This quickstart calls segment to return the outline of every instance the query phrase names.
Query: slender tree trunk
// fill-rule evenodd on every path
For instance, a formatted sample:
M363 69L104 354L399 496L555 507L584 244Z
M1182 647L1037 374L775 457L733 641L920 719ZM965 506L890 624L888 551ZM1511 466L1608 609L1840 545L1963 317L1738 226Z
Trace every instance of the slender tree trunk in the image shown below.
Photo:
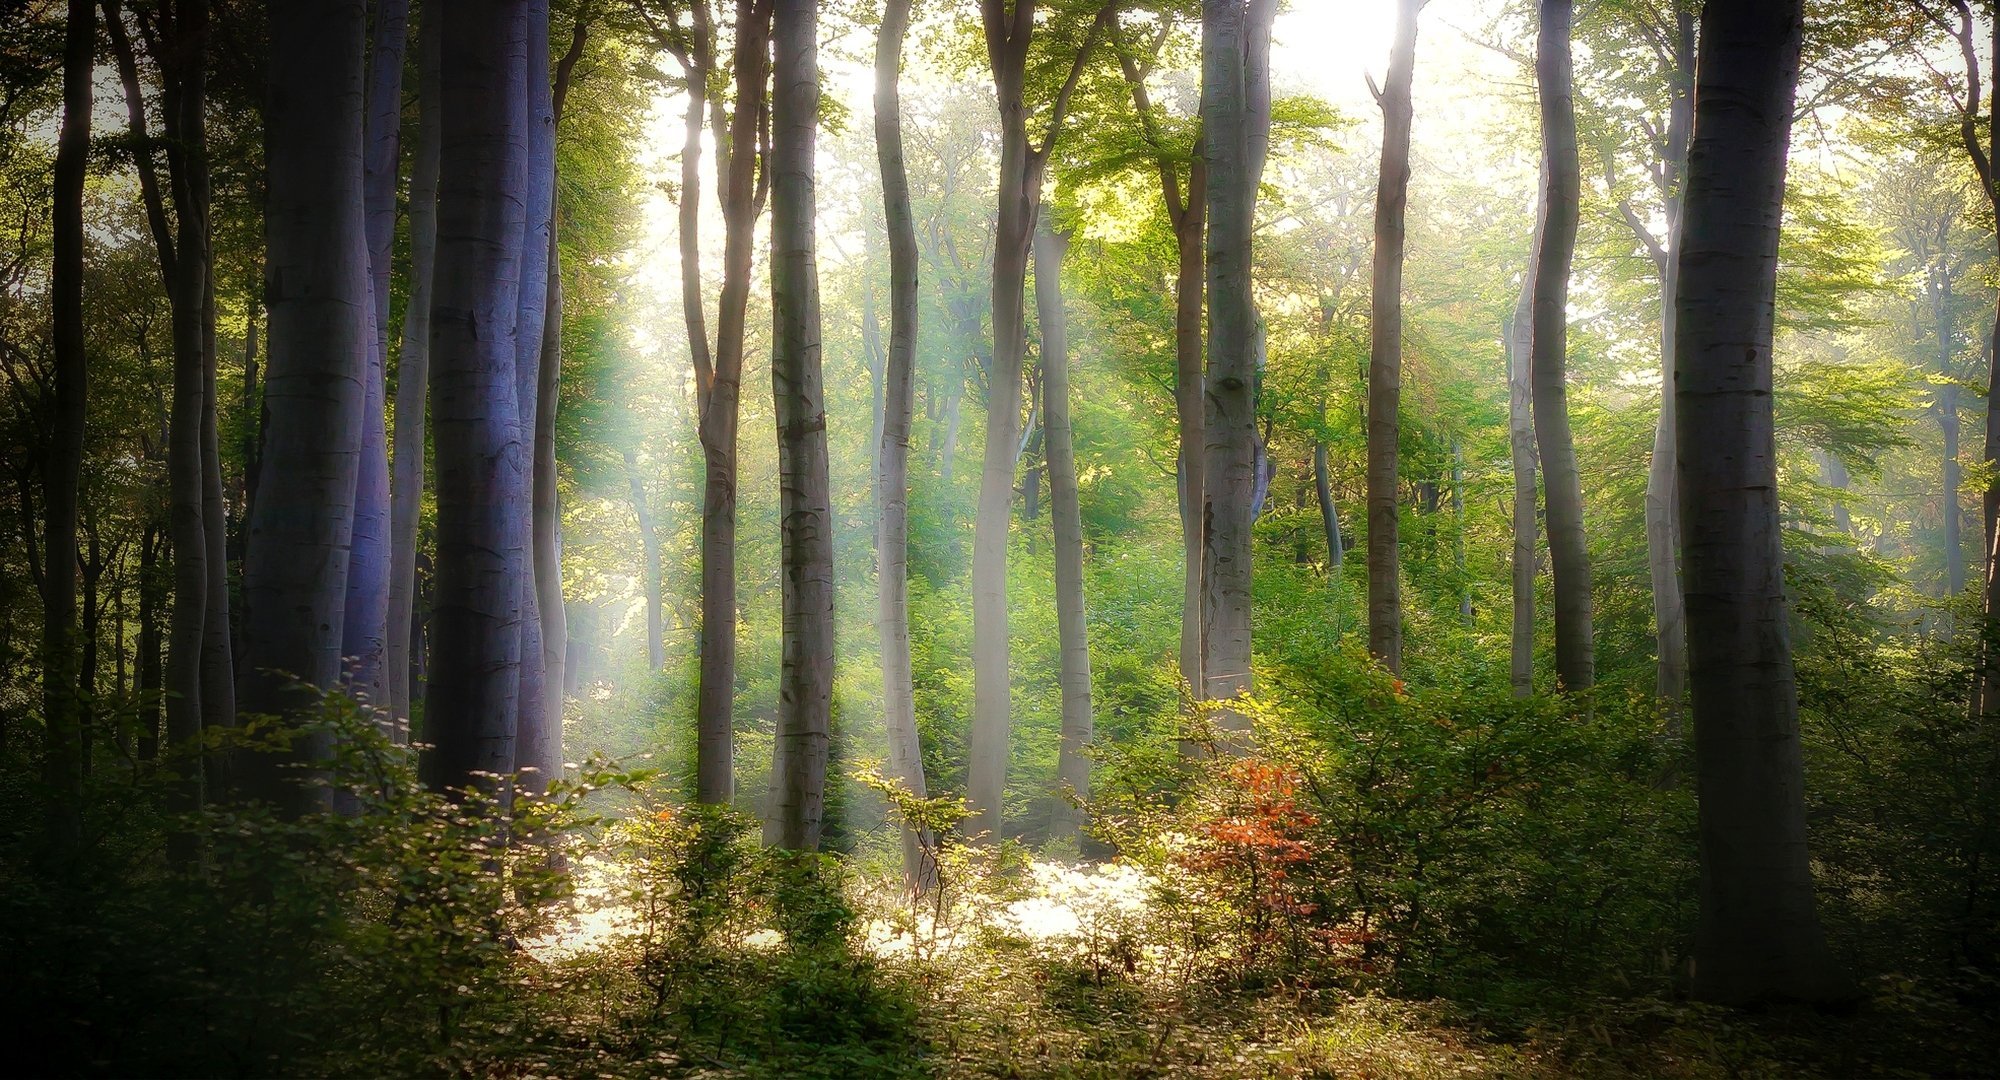
M1398 490L1402 332L1402 282L1407 194L1410 175L1409 152L1413 114L1411 96L1418 13L1424 0L1398 0L1396 31L1384 84L1378 97L1385 119L1375 212L1367 414L1367 498L1369 649L1392 672L1400 673L1402 661L1402 607L1400 593L1400 502Z
M245 554L246 651L240 699L246 712L281 715L302 702L290 692L291 679L328 689L339 682L346 582L365 395L368 291L362 184L365 5L359 0L304 0L272 7L269 103L266 116L268 364L259 487ZM253 792L295 811L317 801L312 793L288 781L282 758L316 760L330 748L316 738L261 766Z
M419 38L418 144L411 170L409 197L410 256L408 298L404 315L397 381L390 521L390 566L385 659L389 706L395 721L395 739L408 742L411 707L417 695L411 679L418 537L426 475L426 418L430 371L429 355L434 264L438 232L438 193L441 135L440 84L442 1L432 0L421 7Z
M1204 685L1202 670L1202 624L1205 481L1204 475L1205 435L1204 354L1203 323L1207 277L1205 237L1207 210L1205 151L1199 145L1191 166L1186 200L1175 223L1177 270L1175 286L1175 325L1177 442L1176 463L1184 565L1179 671L1192 696L1199 701Z
M205 239L201 246L211 270L204 274L203 333L203 375L204 399L201 423L203 536L206 547L206 593L202 661L202 721L205 729L218 730L236 726L234 639L232 635L227 516L221 468L218 423L218 350L215 339L215 304L212 265ZM220 793L233 787L228 753L212 752L203 766L207 790ZM206 163L200 170L198 203L205 208L209 202ZM183 9L183 18L197 6L192 3Z
M1568 418L1565 369L1568 286L1580 211L1580 182L1570 55L1572 0L1541 0L1536 59L1544 149L1546 214L1535 264L1531 359L1532 411L1543 480L1555 594L1556 656L1559 687L1569 691L1587 691L1594 681L1590 569L1584 530L1581 485Z
M1321 517L1328 558L1328 577L1336 578L1340 575L1344 559L1344 552L1337 510L1331 491L1329 471L1328 449L1324 441L1315 441L1313 471L1315 492Z
M533 496L538 397L546 315L553 216L555 128L550 65L550 21L548 0L529 0L529 31L524 96L529 111L528 152L525 192L527 217L522 238L514 369L517 418L524 473L522 512L519 524L522 559L520 581L521 632L516 755L516 769L529 768L546 743L549 706L543 624L533 546ZM544 788L546 776L524 778L531 789Z
M1962 469L1959 459L1961 428L1956 383L1951 381L1955 344L1951 316L1951 284L1949 268L1940 265L1935 274L1931 292L1937 343L1937 371L1941 379L1934 403L1941 439L1940 455L1942 487L1940 514L1942 526L1945 572L1943 597L1956 598L1964 591L1966 576L1959 494L1962 484Z
M829 745L834 654L834 592L832 524L815 239L816 211L814 153L819 98L816 0L777 0L773 10L772 193L771 247L774 332L771 367L779 456L783 641L771 803L765 841L788 850L816 850L820 842Z
M356 490L342 649L353 690L376 705L387 705L386 678L392 534L386 415L386 364L390 315L390 281L398 198L404 62L407 37L407 0L373 0L374 14L364 129L364 210L370 286L369 360L365 378L363 434Z
M1974 696L1975 713L1983 715L2000 708L2000 545L2000 463L2000 309L1997 309L1987 342L1988 376L1986 419L1982 457L1988 478L1983 498L1983 537L1984 569L1981 677ZM1977 138L1978 86L1978 58L1972 46L1972 23L1969 10L1961 5L1963 37L1968 68L1969 91L1960 130L1968 155L1982 165L1978 171L1991 208L2000 215L2000 179L1994 176L1993 161L2000 156L2000 92L1990 98L1986 145L1982 151ZM2000 18L1990 19L1990 55L2000 64Z
M161 622L167 594L167 571L160 566L161 556L166 545L165 531L155 522L148 522L143 529L140 542L138 626L135 665L135 681L138 699L137 714L139 728L138 755L143 762L157 759L161 728L163 673L161 650Z
M664 664L661 580L662 575L660 546L641 474L638 465L636 449L626 449L624 453L624 463L642 545L642 579L646 608L646 646L649 671L659 671Z
M1471 584L1467 577L1464 540L1465 525L1464 504L1464 478L1463 449L1455 435L1451 441L1450 450L1451 454L1450 499L1453 532L1452 539L1453 569L1457 579L1456 589L1459 593L1459 614L1462 620L1469 623L1473 615Z
M1038 321L1042 334L1042 395L1055 549L1055 587L1060 655L1061 737L1058 766L1058 794L1086 801L1091 793L1091 763L1085 752L1094 734L1091 693L1091 677L1083 577L1084 548L1069 406L1069 360L1065 313L1060 274L1069 239L1043 224L1036 233L1034 254ZM1072 809L1061 814L1059 829L1066 835L1077 837L1082 824L1082 813Z
M1818 465L1822 484L1841 494L1833 500L1830 508L1836 529L1843 535L1851 537L1854 531L1850 512L1844 497L1850 488L1851 478L1846 465L1837 457L1825 451L1816 451L1814 456Z
M63 52L63 114L54 173L53 260L50 281L55 403L50 426L50 449L44 474L44 629L42 643L43 704L46 728L44 780L48 793L46 828L52 849L65 853L80 843L81 753L80 714L76 691L77 663L74 640L76 621L75 576L79 487L83 454L88 370L84 334L83 295L84 250L83 199L94 97L92 85L96 32L95 7L87 0L69 0Z
M506 775L515 769L527 507L527 448L522 445L513 335L520 315L521 245L526 239L531 115L527 101L531 18L546 9L529 0L445 0L441 64L442 143L431 329L432 421L437 473L437 546L431 656L425 712L426 735L435 748L425 764L431 786L448 791L490 784L480 773Z
M1537 181L1536 215L1528 264L1513 313L1504 330L1508 365L1510 453L1514 485L1512 516L1512 614L1510 680L1515 696L1524 697L1532 693L1536 595L1539 488L1537 482L1538 467L1532 419L1531 363L1534 267L1538 262L1547 210L1545 181Z
M1660 186L1666 212L1668 245L1655 256L1661 291L1662 394L1645 495L1645 521L1657 651L1656 693L1663 705L1668 733L1678 738L1687 685L1687 655L1685 613L1679 566L1679 526L1675 504L1675 460L1676 418L1672 374L1676 346L1679 230L1682 188L1692 116L1695 38L1693 10L1677 11L1673 97L1670 108ZM1650 241L1650 233L1644 233L1641 240Z
M1802 4L1794 1L1756 5L1709 4L1703 11L1679 270L1676 382L1681 511L1699 800L1700 914L1695 942L1694 991L1703 998L1732 1004L1775 998L1822 999L1847 995L1849 988L1828 951L1815 909L1808 851L1796 695L1784 593L1771 390L1775 281L1789 131L1800 55Z
M914 356L918 330L919 262L903 143L900 104L900 74L903 46L910 18L911 0L886 0L875 55L875 139L883 186L890 269L890 325L884 369L882 421L876 484L880 506L877 547L879 596L878 618L890 776L919 798L928 794L915 714L908 606L908 468L912 429ZM905 823L902 832L905 882L919 894L936 887L935 838L928 832Z

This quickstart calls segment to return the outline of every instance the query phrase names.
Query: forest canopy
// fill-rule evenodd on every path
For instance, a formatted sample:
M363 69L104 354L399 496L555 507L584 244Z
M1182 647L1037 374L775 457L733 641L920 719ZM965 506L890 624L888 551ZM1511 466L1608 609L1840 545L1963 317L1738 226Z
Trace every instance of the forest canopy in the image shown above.
M2000 1040L2000 9L1984 0L839 0L26 0L0 11L0 376L0 1008L28 1075L1014 1076L1093 1077L1972 1075Z

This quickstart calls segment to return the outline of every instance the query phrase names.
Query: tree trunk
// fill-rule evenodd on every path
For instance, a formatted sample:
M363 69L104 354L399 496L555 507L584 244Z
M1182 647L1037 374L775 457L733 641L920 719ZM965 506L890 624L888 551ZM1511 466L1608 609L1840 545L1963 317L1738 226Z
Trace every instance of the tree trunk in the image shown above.
M911 443L914 357L919 319L918 252L904 152L900 108L900 69L912 0L886 0L875 55L875 137L883 189L890 268L890 324L884 369L882 422L876 485L880 510L877 545L879 600L878 618L890 776L919 798L928 795L919 734L915 720L908 605L908 468ZM936 887L935 837L905 822L902 831L905 882L917 893Z
M816 0L777 0L773 13L771 274L774 327L771 370L779 455L782 607L782 653L771 803L764 841L787 850L816 850L820 845L829 744L834 654L834 590L832 521L824 391L821 363L821 324L815 244L814 152L819 97Z
M1464 476L1463 451L1457 437L1453 436L1450 446L1451 457L1450 500L1453 533L1452 538L1453 569L1457 581L1456 588L1459 594L1458 608L1461 619L1469 625L1473 615L1471 584L1467 576L1464 540L1465 525L1464 504Z
M1058 795L1083 801L1091 794L1091 763L1085 752L1094 734L1091 677L1083 577L1084 547L1069 405L1069 362L1066 323L1060 273L1070 238L1055 233L1045 223L1037 230L1034 253L1038 321L1042 335L1042 365L1043 429L1046 441L1052 521L1055 541L1054 564L1060 658L1061 737L1058 766ZM1080 810L1069 809L1059 816L1059 830L1070 837L1078 836L1084 818Z
M641 540L643 565L641 572L646 608L646 647L649 671L658 671L664 666L661 551L643 480L639 470L636 449L627 448L623 454L625 468Z
M547 0L529 0L529 31L524 96L529 110L527 136L528 153L525 192L527 217L522 237L514 368L517 418L524 473L520 547L523 558L520 582L521 632L516 754L517 770L533 765L533 755L545 751L549 702L537 566L533 548L533 495L541 356L545 330L553 214L555 130L550 66L549 6ZM523 777L529 789L544 789L546 776Z
M725 148L719 148L725 238L724 263L713 371L704 390L699 432L704 451L705 477L701 544L701 634L698 700L697 795L704 804L727 804L733 797L733 713L737 624L735 555L737 450L745 324L755 227L768 181L768 167L760 169L760 133L765 130L772 0L738 0L735 49L736 99Z
M342 650L350 666L349 678L355 692L378 706L387 703L385 672L388 631L392 532L386 417L386 371L391 267L397 211L404 60L407 35L407 0L374 0L373 36L364 133L364 215L369 262L371 319L361 458L358 470Z
M1961 427L1958 405L1958 389L1953 377L1954 337L1951 316L1951 274L1941 252L1940 264L1934 271L1930 290L1937 341L1937 371L1941 379L1933 405L1941 437L1940 455L1942 487L1940 506L1945 574L1943 597L1949 599L1963 592L1966 581L1959 493L1962 483L1962 469L1959 459Z
M362 185L365 5L358 0L317 0L273 6L270 13L271 65L265 148L268 173L266 287L269 347L259 488L246 545L244 587L246 618L241 707L254 714L284 714L303 702L290 691L291 679L328 689L339 682L345 592L368 353L368 292ZM318 800L272 761L260 762L255 793L298 811ZM287 758L317 759L329 749L321 738L296 742Z
M391 492L389 607L386 619L386 673L389 707L395 720L395 737L400 742L408 742L411 706L417 695L411 681L418 536L426 474L426 418L430 371L429 355L434 266L438 227L438 193L441 133L440 83L442 0L423 4L419 32L419 111L418 142L411 172L409 199L410 264L408 293L400 349L395 415L393 478Z
M167 597L166 573L160 566L161 556L166 545L166 534L155 522L148 522L143 529L140 542L138 631L134 666L139 730L138 755L141 761L156 760L160 740L163 679L160 624Z
M1534 269L1538 261L1547 209L1545 183L1538 180L1535 223L1531 241L1529 262L1513 312L1504 330L1508 366L1510 454L1514 485L1512 516L1512 615L1510 681L1516 698L1532 693L1535 624L1539 490L1537 482L1537 461L1531 410L1531 363Z
M425 712L426 737L436 747L425 764L430 785L446 791L492 784L480 773L506 775L515 769L527 507L527 454L519 418L514 333L520 313L521 247L526 235L531 115L527 104L529 21L539 7L531 0L446 0L441 61L442 142L431 334L433 437L437 461L437 548L430 665Z
M1565 364L1568 287L1580 212L1580 182L1570 54L1572 0L1541 0L1536 59L1544 149L1546 214L1535 264L1530 375L1534 424L1543 480L1555 598L1556 662L1559 688L1573 692L1588 690L1594 681L1590 569L1584 531L1581 487L1567 411Z
M1405 236L1405 214L1410 173L1409 152L1413 114L1411 96L1418 13L1424 0L1398 0L1396 31L1384 84L1378 98L1385 119L1375 212L1371 305L1371 347L1368 373L1367 440L1368 602L1370 652L1392 672L1400 674L1402 661L1402 607L1400 593L1400 502L1398 490L1402 330L1402 278Z
M1328 576L1335 579L1340 575L1344 559L1344 552L1337 511L1331 492L1329 471L1328 448L1322 440L1314 443L1314 485L1328 553Z
M218 730L236 726L234 642L231 626L227 517L221 469L218 423L218 350L215 339L216 316L212 264L205 237L201 246L210 270L204 274L203 327L203 377L204 397L200 433L202 463L203 533L206 546L206 593L202 661L202 722L205 729ZM233 788L227 753L211 752L204 766L204 781L211 793ZM205 208L209 202L205 159L196 181L201 192L195 201ZM191 4L182 9L184 20L198 5ZM206 137L186 141L200 145ZM190 93L198 101L205 95Z
M1784 596L1771 389L1775 281L1789 129L1800 54L1802 4L1795 1L1760 5L1709 4L1703 13L1679 267L1676 373L1678 464L1699 800L1700 914L1694 949L1693 987L1698 997L1730 1004L1780 998L1817 1000L1846 995L1849 986L1832 961L1816 914L1807 845L1796 693Z
M51 281L54 405L49 431L50 447L44 478L44 627L41 658L46 732L44 778L49 797L46 826L52 850L67 852L81 841L81 740L75 647L76 607L75 583L78 501L86 417L87 368L83 306L84 245L83 201L90 136L96 32L95 7L87 0L69 0L63 52L63 119L58 139L53 188L53 257Z

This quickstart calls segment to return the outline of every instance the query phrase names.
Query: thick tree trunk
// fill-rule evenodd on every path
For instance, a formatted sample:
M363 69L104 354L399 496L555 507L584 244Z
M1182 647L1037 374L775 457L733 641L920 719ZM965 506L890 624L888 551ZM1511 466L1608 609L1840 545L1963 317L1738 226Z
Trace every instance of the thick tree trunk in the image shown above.
M900 74L903 46L910 18L911 0L886 0L875 55L875 138L883 189L890 268L890 324L884 368L882 421L876 484L880 509L877 546L879 599L878 619L890 776L918 798L928 794L914 706L908 603L908 469L912 427L914 358L919 318L918 252L904 152L900 108ZM906 823L902 830L905 882L919 894L936 887L935 837Z
M1205 432L1204 355L1203 321L1207 280L1205 236L1207 208L1206 170L1200 146L1192 163L1186 199L1175 222L1177 269L1175 285L1175 325L1177 442L1176 463L1184 565L1180 652L1180 674L1189 691L1198 700L1202 692L1202 624L1205 481L1204 476Z
M1539 491L1537 480L1538 467L1532 419L1531 361L1534 267L1538 261L1546 214L1546 184L1538 180L1535 223L1531 241L1529 261L1512 315L1504 329L1508 365L1510 453L1514 491L1512 514L1512 612L1510 680L1515 696L1524 698L1532 692L1535 625Z
M834 652L833 532L821 349L821 325L815 245L815 173L813 160L819 98L816 0L777 0L773 12L771 275L774 332L771 362L774 409L778 436L781 534L782 652L771 804L765 830L765 842L791 850L816 850L820 842L829 749Z
M546 317L554 187L554 122L549 49L549 10L547 0L530 0L524 99L528 108L528 152L525 194L527 216L522 237L514 368L517 418L524 473L520 547L523 557L520 581L521 632L516 757L516 769L530 767L533 754L543 752L549 708L543 624L533 548L533 480L541 359ZM526 778L529 788L545 788L546 777Z
M411 706L417 695L412 685L412 635L415 622L417 544L426 475L426 415L430 375L429 352L438 206L441 130L440 81L442 1L424 3L419 32L419 107L418 142L411 172L409 199L410 256L408 297L403 324L396 395L393 474L391 492L389 607L386 619L386 681L397 741L408 742Z
M506 775L515 769L527 507L527 454L519 418L514 331L520 314L521 246L526 235L530 125L526 78L533 0L445 0L441 66L442 145L431 343L433 435L437 461L437 546L432 644L425 713L426 736L435 747L425 764L431 786L451 790L491 784L480 773Z
M718 327L713 370L704 391L699 434L704 449L705 477L701 543L701 634L698 699L697 794L702 803L727 804L733 797L733 715L737 623L735 557L737 450L745 324L755 227L768 178L760 167L760 136L767 107L771 0L738 0L735 45L736 100L725 149L718 155L723 168L722 201L725 223L724 276L718 308Z
M63 53L63 116L55 162L51 294L55 405L50 424L50 451L44 473L44 628L41 654L45 727L44 781L49 795L46 825L52 848L64 852L80 842L81 742L75 647L76 608L75 579L78 501L86 414L87 367L83 307L84 244L83 199L94 97L92 85L96 32L95 7L86 0L69 0Z
M266 284L269 353L259 485L245 555L246 650L240 700L246 712L281 715L303 703L290 691L291 679L328 689L339 681L345 591L368 357L368 289L362 187L365 6L360 0L315 0L272 7L270 89L265 138L268 175ZM315 795L289 780L282 760L262 762L254 792L296 811L316 801ZM317 740L293 746L292 758L316 759L329 748Z
M1398 0L1396 30L1384 84L1378 97L1385 119L1375 211L1371 306L1371 347L1368 374L1367 425L1367 504L1369 649L1391 672L1400 672L1402 662L1402 608L1400 592L1400 499L1398 490L1402 331L1402 283L1407 195L1410 175L1409 152L1413 114L1411 96L1418 13L1424 0Z
M1830 957L1816 913L1807 845L1796 693L1784 596L1771 389L1775 281L1790 121L1800 53L1802 4L1795 1L1757 5L1708 5L1702 15L1695 109L1680 251L1675 394L1679 420L1677 445L1699 801L1700 915L1694 949L1693 990L1705 999L1738 1004L1771 998L1824 999L1847 994L1848 985Z
M1555 597L1556 664L1559 688L1570 691L1587 691L1594 681L1590 569L1584 530L1581 487L1567 410L1566 379L1566 333L1568 287L1580 212L1580 181L1570 55L1572 0L1541 0L1536 59L1544 149L1546 214L1535 264L1531 357L1532 411L1543 481Z
M1060 658L1061 738L1058 765L1058 795L1086 801L1091 793L1091 762L1085 751L1094 735L1091 677L1083 577L1084 548L1069 404L1069 362L1065 312L1060 273L1070 238L1055 233L1044 223L1037 231L1034 250L1037 310L1042 336L1042 395L1054 542L1054 564ZM1082 812L1069 809L1060 816L1060 832L1076 838L1082 825Z

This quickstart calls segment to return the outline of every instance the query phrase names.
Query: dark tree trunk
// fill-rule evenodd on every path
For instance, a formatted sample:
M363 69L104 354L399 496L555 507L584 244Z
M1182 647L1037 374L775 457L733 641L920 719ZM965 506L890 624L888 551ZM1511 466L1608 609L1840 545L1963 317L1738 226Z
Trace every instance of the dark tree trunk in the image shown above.
M1847 995L1850 988L1829 954L1815 909L1807 840L1796 694L1784 593L1771 390L1773 310L1788 139L1800 55L1802 4L1794 1L1756 5L1709 4L1703 12L1679 266L1677 354L1678 462L1699 803L1700 915L1694 947L1693 989L1703 998L1732 1004L1779 998L1818 1000Z
M520 672L522 581L526 567L527 459L518 412L514 333L519 314L521 251L526 229L530 115L526 97L531 15L541 8L531 0L445 0L441 64L442 131L438 229L431 326L432 422L437 474L437 545L431 662L426 685L425 733L435 749L425 764L431 785L447 791L492 783L478 774L508 774L515 768Z
M289 690L292 679L327 689L339 683L345 593L368 352L368 293L362 183L365 5L359 0L313 0L272 7L266 150L268 172L266 286L269 349L259 489L246 546L244 581L246 620L241 705L252 714L284 714L303 702ZM296 811L318 801L313 793L287 780L283 758L316 760L330 748L316 738L260 767L253 792Z
M1399 540L1401 508L1398 490L1402 332L1402 276L1413 106L1411 101L1417 16L1424 0L1398 0L1397 28L1384 84L1378 98L1384 114L1384 134L1376 200L1371 308L1371 347L1368 377L1367 423L1368 597L1370 652L1392 672L1401 671L1402 629Z
M1536 59L1544 150L1546 213L1535 262L1530 371L1533 419L1542 474L1555 596L1555 631L1558 686L1566 691L1587 691L1594 681L1590 566L1584 531L1582 493L1567 410L1566 369L1568 287L1580 212L1580 174L1573 100L1570 41L1572 0L1541 0Z
M1329 472L1328 449L1324 442L1316 441L1314 447L1313 480L1327 549L1328 577L1338 577L1343 567L1344 551L1337 511L1331 491Z

